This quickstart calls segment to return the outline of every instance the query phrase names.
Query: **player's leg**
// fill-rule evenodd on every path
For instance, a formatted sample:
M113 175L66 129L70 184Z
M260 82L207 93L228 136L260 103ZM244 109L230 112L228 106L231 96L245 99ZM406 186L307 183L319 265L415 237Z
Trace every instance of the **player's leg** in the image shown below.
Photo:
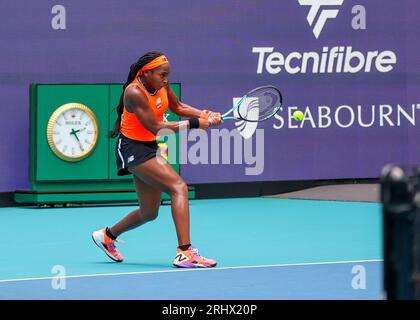
M148 184L145 183L136 177L134 177L135 186L139 201L140 208L135 210L130 213L120 221L110 228L104 228L93 233L92 237L95 243L113 260L119 262L123 262L123 257L116 247L115 244L118 236L125 232L135 228L149 221L153 220L157 217L159 208L161 201L161 191Z
M140 208L133 211L109 229L110 233L115 237L119 236L123 233L138 227L144 224L157 218L159 209L161 202L161 196L162 192L158 189L144 182L135 175L133 178L137 195L139 200Z
M155 157L145 162L131 167L128 170L139 179L156 189L168 193L171 197L171 208L172 214L175 224L179 245L190 244L190 228L189 215L188 192L188 188L185 182L169 164L161 158L159 159Z
M130 167L129 171L135 175L140 179L158 189L170 194L171 198L171 206L172 214L176 229L179 247L177 249L177 254L173 263L175 266L187 268L196 267L212 267L216 266L217 262L213 260L200 256L197 249L191 246L190 239L190 216L188 198L188 188L185 182L169 164L161 158L155 157L147 161L138 165Z

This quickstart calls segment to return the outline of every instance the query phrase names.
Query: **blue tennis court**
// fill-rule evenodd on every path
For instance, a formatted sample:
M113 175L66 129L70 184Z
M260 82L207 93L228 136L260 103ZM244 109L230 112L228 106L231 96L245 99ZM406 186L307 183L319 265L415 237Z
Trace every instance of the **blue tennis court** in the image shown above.
M91 232L114 223L136 207L130 206L107 206L41 209L36 207L9 207L0 209L0 222L4 240L0 245L3 254L0 258L0 299L210 299L382 299L383 282L382 277L382 228L380 207L378 203L260 198L194 200L190 202L192 243L200 249L200 253L213 257L219 261L217 268L193 270L177 269L172 266L177 240L169 206L162 206L157 220L125 234L121 237L125 242L117 245L125 258L124 263L114 263L92 243Z

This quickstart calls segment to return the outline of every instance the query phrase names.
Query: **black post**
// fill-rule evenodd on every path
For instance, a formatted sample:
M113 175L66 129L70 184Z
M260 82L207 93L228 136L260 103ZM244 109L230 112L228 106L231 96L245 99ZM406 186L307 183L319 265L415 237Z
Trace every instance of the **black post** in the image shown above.
M413 200L413 195L412 184L403 169L397 166L388 166L383 169L381 180L381 199L383 204L384 240L384 287L387 299L391 300L400 299L414 299L414 279L413 275L414 249L414 229L415 207Z

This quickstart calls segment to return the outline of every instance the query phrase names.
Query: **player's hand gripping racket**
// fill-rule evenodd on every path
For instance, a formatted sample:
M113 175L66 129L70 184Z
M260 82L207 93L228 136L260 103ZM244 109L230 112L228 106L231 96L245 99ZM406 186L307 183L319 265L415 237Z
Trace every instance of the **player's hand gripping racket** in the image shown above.
M282 96L280 91L275 86L261 86L250 91L239 100L234 107L222 115L222 120L243 120L251 122L258 122L266 120L275 115L280 109L282 105Z

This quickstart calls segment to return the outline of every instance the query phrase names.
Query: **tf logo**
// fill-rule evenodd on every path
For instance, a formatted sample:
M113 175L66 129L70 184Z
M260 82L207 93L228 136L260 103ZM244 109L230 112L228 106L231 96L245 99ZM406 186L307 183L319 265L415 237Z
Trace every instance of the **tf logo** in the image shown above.
M312 27L314 35L318 39L328 19L333 19L337 17L339 10L337 7L342 6L344 0L298 0L301 6L309 6L310 8L307 18L308 23ZM333 6L333 8L330 7Z

